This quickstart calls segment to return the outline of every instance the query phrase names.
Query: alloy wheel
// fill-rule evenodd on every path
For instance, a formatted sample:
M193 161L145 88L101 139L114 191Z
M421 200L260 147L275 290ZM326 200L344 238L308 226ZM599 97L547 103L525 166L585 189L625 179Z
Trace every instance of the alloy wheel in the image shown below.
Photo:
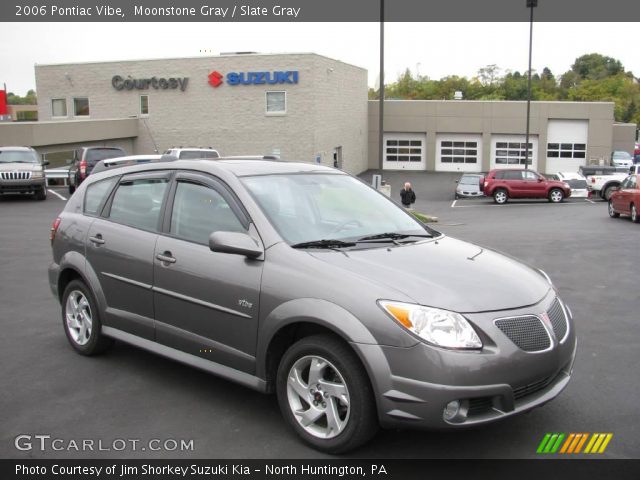
M65 307L65 318L68 331L73 341L79 345L85 345L89 342L91 335L93 322L91 308L89 303L82 291L74 290L68 295Z

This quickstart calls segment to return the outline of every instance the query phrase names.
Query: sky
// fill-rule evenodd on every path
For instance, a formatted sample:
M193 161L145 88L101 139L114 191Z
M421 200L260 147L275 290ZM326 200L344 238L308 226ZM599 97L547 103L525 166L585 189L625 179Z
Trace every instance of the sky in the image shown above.
M0 23L0 85L6 83L8 90L22 96L30 89L35 89L34 64L65 63L118 60L210 56L223 52L252 51L263 53L288 53L313 52L368 69L370 87L376 87L379 69L379 23L50 23ZM473 77L484 66L496 64L502 71L527 71L528 57L529 24L525 22L477 23L441 23L385 23L385 82L390 83L408 68L413 74L438 79L450 75ZM639 23L555 23L534 23L532 69L539 71L548 66L556 76L568 71L576 58L586 53L599 53L620 60L626 69L640 77L640 50L635 39Z

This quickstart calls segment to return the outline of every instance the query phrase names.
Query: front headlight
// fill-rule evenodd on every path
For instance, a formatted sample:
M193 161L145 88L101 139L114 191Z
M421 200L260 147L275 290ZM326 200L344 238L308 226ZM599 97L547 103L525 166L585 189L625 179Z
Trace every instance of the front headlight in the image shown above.
M477 349L482 348L482 342L475 331L463 316L455 312L412 304L380 300L379 304L391 317L408 330L431 344L445 348L460 349Z
M31 177L35 179L42 178L44 177L43 171L39 170L33 170L32 173Z

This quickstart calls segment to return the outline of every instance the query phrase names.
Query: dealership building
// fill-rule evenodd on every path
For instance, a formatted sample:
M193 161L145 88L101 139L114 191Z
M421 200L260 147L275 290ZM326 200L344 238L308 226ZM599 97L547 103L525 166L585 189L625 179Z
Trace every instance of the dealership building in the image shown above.
M276 155L284 160L313 162L337 166L353 174L380 167L378 126L379 102L368 100L367 70L316 54L270 54L236 53L205 57L46 65L35 65L39 122L0 123L0 144L30 145L44 154L69 150L85 145L120 146L132 154L160 152L174 146L214 147L223 155ZM524 165L525 159L526 102L449 100L432 101L406 100L385 100L382 169L473 172ZM607 162L613 149L633 151L635 124L615 124L613 102L531 102L529 147L532 167L542 172L574 171L582 164Z

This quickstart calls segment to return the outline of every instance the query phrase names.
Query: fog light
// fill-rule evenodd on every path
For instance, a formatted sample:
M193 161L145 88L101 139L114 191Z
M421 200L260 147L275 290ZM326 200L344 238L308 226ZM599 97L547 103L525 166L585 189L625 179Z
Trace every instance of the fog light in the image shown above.
M448 421L452 420L456 417L460 410L460 403L457 399L448 403L444 409L443 414L444 419Z

